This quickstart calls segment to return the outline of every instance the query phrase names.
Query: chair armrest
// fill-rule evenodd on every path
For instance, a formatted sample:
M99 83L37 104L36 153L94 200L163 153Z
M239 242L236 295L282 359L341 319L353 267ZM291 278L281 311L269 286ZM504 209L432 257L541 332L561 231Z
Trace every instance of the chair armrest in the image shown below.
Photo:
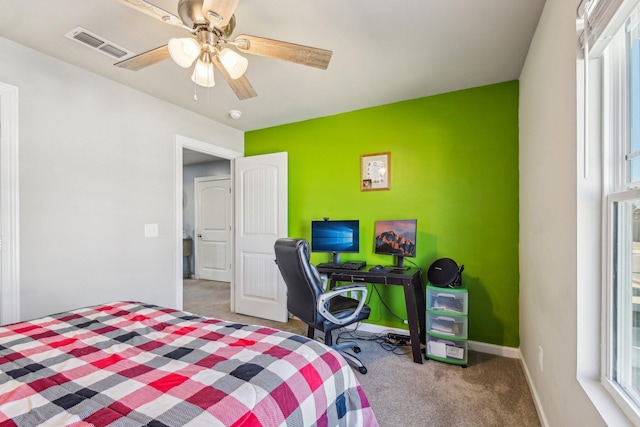
M341 325L349 323L358 316L364 305L368 293L366 286L359 284L354 284L352 285L346 285L337 287L320 295L317 301L317 310L326 319L335 324ZM354 299L359 300L359 303L353 314L343 319L338 319L329 312L326 307L328 302L333 298L347 292L357 292L359 297Z

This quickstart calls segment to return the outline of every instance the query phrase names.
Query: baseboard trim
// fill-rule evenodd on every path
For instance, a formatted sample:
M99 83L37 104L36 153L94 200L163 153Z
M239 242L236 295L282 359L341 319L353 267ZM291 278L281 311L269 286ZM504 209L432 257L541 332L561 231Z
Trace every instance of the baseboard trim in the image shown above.
M483 353L506 357L511 358L520 359L520 349L516 348L469 340L468 343L470 349ZM393 332L391 333L405 334L409 334L408 330L366 323L361 323L357 326L357 330L375 334ZM352 330L356 328L349 327L348 329Z
M362 331L374 334L389 333L393 333L409 335L409 331L407 329L403 329L384 326L366 323L360 323L355 326L353 324L345 328L345 329Z
M518 348L503 346L493 344L474 341L470 340L468 343L470 348L475 351L495 355L511 358L520 359L520 349Z
M534 405L538 414L539 419L543 427L548 427L549 425L540 397L534 385L529 368L524 359L520 354L521 367L522 366L526 380L534 402Z

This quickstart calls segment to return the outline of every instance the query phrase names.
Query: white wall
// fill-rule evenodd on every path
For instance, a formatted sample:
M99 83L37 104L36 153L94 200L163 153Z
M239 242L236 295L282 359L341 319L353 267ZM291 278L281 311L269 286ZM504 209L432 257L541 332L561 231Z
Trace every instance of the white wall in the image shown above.
M582 140L579 122L577 76L582 69L576 67L576 11L579 0L547 0L520 78L519 134L520 200L520 346L522 357L544 424L551 426L576 426L627 425L627 421L605 396L598 382L599 362L599 342L600 236L599 149L591 147L589 179L584 178ZM541 370L538 361L540 347L543 351L543 366ZM598 411L591 399L600 394ZM610 412L600 412L607 405Z
M123 299L175 306L176 249L175 222L175 135L179 134L243 153L243 133L6 40L0 37L0 81L18 87L20 96L20 154L21 318L26 319L81 306ZM144 238L144 223L159 224L159 238Z

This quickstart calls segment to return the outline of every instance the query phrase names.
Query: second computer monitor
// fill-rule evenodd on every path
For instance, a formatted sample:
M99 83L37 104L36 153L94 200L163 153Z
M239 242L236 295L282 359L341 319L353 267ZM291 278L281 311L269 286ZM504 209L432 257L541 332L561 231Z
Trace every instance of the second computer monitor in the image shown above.
M417 219L411 219L409 220L388 220L375 222L375 247L374 252L377 254L391 255L396 256L396 267L403 268L405 257L416 257Z

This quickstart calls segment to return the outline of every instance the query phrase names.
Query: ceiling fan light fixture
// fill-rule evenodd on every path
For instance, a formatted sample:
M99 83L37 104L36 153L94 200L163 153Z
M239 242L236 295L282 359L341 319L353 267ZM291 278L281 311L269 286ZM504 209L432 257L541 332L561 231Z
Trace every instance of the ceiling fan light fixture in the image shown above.
M181 67L185 68L189 68L198 57L201 51L201 47L197 40L190 38L173 38L169 40L168 47L169 53L174 62Z
M248 60L244 57L240 55L229 48L225 48L220 51L218 55L221 62L225 69L229 74L231 78L235 80L243 76L246 71L248 67Z
M191 77L192 81L201 86L206 87L211 87L215 86L214 75L214 68L209 52L203 52L199 59L196 62L193 73Z
M246 76L249 61L241 55L248 54L277 59L320 69L327 69L333 51L245 34L232 37L236 24L235 14L240 0L178 0L177 16L151 3L154 0L118 0L128 6L163 22L177 27L189 33L190 37L170 39L168 44L139 54L113 64L124 69L137 71L171 57L177 65L190 70L192 80L196 83L194 88L197 93L197 85L208 87L214 86L214 65L240 101L255 97L257 93ZM608 0L580 0L585 2L610 1Z

